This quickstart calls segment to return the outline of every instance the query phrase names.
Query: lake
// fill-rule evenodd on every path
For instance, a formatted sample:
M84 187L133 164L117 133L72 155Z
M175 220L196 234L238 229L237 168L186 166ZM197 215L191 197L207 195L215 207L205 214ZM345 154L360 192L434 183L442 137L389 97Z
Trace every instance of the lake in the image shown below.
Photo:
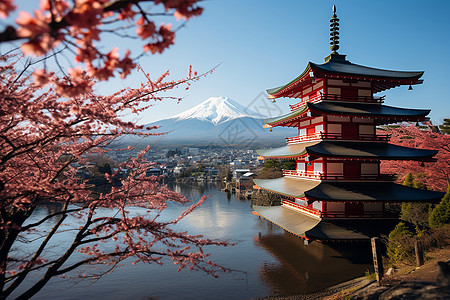
M219 273L219 278L215 278L202 272L191 272L187 270L176 272L177 268L169 261L162 266L154 264L142 264L132 265L130 261L110 274L103 277L94 283L88 280L54 279L39 293L33 299L197 299L245 299L277 295L292 295L318 291L347 280L363 276L366 270L372 270L370 245L353 242L336 242L326 244L315 242L305 245L302 240L259 217L253 215L250 200L239 199L232 195L221 192L213 183L199 185L172 185L173 189L195 202L203 195L211 195L202 206L189 215L177 225L177 230L186 230L193 234L202 234L209 238L226 240L237 244L233 246L221 247L208 246L204 249L212 253L211 260L233 270L231 273ZM171 203L165 212L166 216L175 217L187 207ZM35 218L48 214L47 208L43 207L35 211ZM64 235L58 241L64 245Z

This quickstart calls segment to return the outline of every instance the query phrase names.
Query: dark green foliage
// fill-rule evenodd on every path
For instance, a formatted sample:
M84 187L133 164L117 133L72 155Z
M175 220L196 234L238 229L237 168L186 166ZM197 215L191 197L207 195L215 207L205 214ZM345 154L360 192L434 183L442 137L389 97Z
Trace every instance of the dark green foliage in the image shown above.
M430 204L424 203L402 203L400 218L402 220L420 226L428 226L429 213L430 209ZM422 189L427 189L426 185L420 181L414 180L420 176L420 174L415 176L410 173L408 173L401 185Z
M112 174L112 170L110 165L109 163L106 163L99 165L98 168L99 173L103 174L107 174L106 173L110 175Z
M389 233L389 237L387 251L387 255L389 259L390 264L394 266L400 263L409 262L413 256L414 248L412 239L414 234L408 228L405 223L401 222L395 227L395 229Z
M268 169L275 170L281 170L281 165L279 161L270 159L268 160L266 160L264 166L264 170L270 170Z
M263 170L259 173L258 178L261 179L270 179L277 178L282 176L282 169L280 161L268 159L270 160L266 160L264 166Z
M441 132L446 134L450 134L450 119L444 119L442 125L439 125L439 128Z
M450 224L450 184L447 189L447 192L440 203L431 211L429 218L429 224L431 228L441 227L445 225Z
M429 213L431 205L427 203L403 203L401 209L400 219L404 221L409 222L415 225L422 226L428 226Z
M408 173L403 182L402 181L402 185L412 187L414 186L414 178L412 174L413 173Z
M258 192L253 194L252 197L252 205L265 206L276 206L281 205L281 195L266 191L262 190Z
M296 164L295 160L287 160L289 161L284 161L282 165L282 168L285 170L295 170L296 168Z
M176 155L181 155L181 151L176 148L175 150L169 150L166 155L167 159L168 158L172 157Z

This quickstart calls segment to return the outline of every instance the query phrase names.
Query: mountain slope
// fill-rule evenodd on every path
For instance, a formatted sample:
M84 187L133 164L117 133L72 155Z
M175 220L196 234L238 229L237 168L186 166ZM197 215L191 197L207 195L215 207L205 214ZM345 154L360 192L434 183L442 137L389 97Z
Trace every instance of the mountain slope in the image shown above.
M170 118L177 121L191 119L196 119L204 121L209 121L215 125L239 118L246 117L257 118L261 119L263 116L246 108L235 101L227 97L211 97L198 105L188 110Z
M216 145L232 145L262 143L284 144L284 137L295 135L296 130L291 128L274 128L272 133L267 129L263 129L264 124L262 115L244 107L235 101L227 97L212 97L198 105L186 111L169 118L146 124L144 127L158 125L160 127L157 132L167 132L166 135L152 138L153 141L157 141L161 144Z

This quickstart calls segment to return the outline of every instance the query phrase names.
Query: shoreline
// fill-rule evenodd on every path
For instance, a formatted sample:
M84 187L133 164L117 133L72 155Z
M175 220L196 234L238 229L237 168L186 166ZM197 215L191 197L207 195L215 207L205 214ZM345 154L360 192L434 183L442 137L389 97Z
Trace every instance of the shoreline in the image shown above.
M420 267L406 266L396 269L394 275L385 275L380 285L376 280L369 279L366 277L359 277L352 280L346 281L318 292L288 296L271 296L263 298L265 300L313 300L322 299L327 300L350 299L360 300L367 299L450 299L450 274L446 268L450 268L450 247L439 249L427 253L428 260ZM447 267L442 267L439 265L447 265Z

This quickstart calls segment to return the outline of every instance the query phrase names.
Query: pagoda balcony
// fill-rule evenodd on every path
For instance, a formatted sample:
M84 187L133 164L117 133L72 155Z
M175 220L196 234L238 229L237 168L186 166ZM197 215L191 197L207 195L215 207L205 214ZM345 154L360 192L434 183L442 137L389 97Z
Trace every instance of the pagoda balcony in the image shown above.
M322 214L322 212L316 209L309 207L304 206L289 200L283 199L282 200L282 205L286 206L293 209L306 214L311 215L318 218L321 218Z
M312 103L316 103L320 102L324 100L335 101L355 102L370 103L377 103L379 104L384 103L385 97L386 96L379 97L369 96L347 97L342 97L341 95L329 94L318 94L320 95L315 95L306 100L307 99L300 101L300 102L290 106L291 111L294 111L305 105L308 102Z
M347 140L351 140L372 141L382 141L386 142L390 140L391 135L387 134L388 135L382 135L364 134L360 134L357 136L343 136L342 134L338 133L322 133L321 131L321 139L328 139Z
M284 176L293 177L299 177L304 178L315 179L320 180L322 176L321 172L313 171L306 171L288 170L283 170L283 174Z
M283 170L283 176L304 178L320 180L331 180L336 181L340 180L351 181L391 181L395 180L395 174L373 174L354 176L343 175L342 173L330 173L324 174L318 171L307 171L287 170Z
M366 219L375 218L397 218L398 216L398 212L397 214L393 212L385 211L371 211L355 212L333 211L325 211L327 212L322 212L322 217L323 219L344 218L362 218Z
M330 133L326 133L320 132L321 133L316 133L308 135L291 137L286 137L287 144L295 144L307 141L320 140L318 139L327 140L325 139L334 140L349 140L372 141L382 141L386 142L390 140L390 135L375 135L361 134L358 136L344 136L341 134Z
M315 133L313 134L301 136L290 137L286 137L286 140L287 144L293 144L300 143L306 141L318 140L322 138L322 133Z
M394 181L395 179L395 175L393 174L369 174L354 176L343 175L342 173L329 173L325 174L321 174L320 180L338 180L359 181Z

